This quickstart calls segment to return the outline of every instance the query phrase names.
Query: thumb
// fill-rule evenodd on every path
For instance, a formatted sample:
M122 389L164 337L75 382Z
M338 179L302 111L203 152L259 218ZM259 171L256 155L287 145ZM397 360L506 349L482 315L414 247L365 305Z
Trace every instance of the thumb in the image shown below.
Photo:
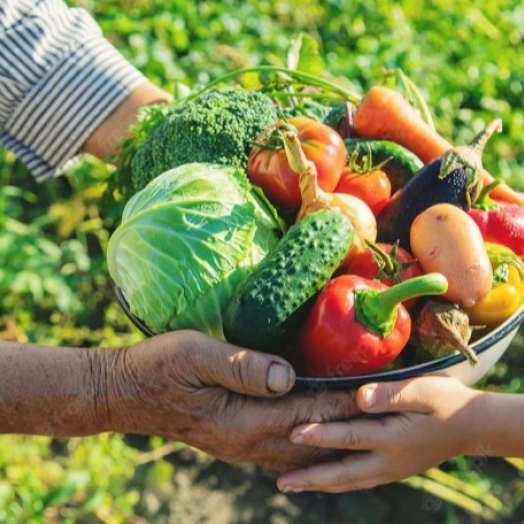
M420 390L419 385L419 379L410 379L401 381L367 384L359 388L356 395L357 405L362 411L370 413L381 413L405 411L420 412L428 412L428 407L425 401L427 391Z
M218 340L205 337L191 353L190 359L194 365L193 373L202 385L223 387L231 391L247 395L262 397L271 397L280 396L290 391L294 384L295 374L290 364L283 359L277 356L261 352L249 350Z

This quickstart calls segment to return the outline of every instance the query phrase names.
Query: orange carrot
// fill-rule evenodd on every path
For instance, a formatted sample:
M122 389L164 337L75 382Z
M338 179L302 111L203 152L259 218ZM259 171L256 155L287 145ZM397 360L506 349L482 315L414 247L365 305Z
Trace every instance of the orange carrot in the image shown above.
M442 155L447 150L453 146L432 129L421 117L415 108L398 92L383 86L375 85L368 91L357 108L354 115L354 128L358 135L364 138L384 139L393 141L412 151L426 164Z
M356 133L363 138L390 140L399 144L416 154L426 164L444 154L452 145L421 118L420 114L400 93L384 86L375 85L368 91L356 109L353 122ZM524 205L524 194L516 191L502 181L489 194L494 198L517 204ZM483 168L482 175L484 186L494 181L494 177Z

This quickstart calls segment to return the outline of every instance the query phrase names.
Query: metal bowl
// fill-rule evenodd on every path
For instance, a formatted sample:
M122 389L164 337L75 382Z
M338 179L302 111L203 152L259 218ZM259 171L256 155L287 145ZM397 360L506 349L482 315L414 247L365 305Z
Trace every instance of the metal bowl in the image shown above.
M502 356L510 346L521 324L524 320L524 304L515 314L495 329L473 343L472 347L478 356L478 365L472 366L462 354L455 354L439 358L420 364L387 371L381 371L353 376L321 378L297 377L295 388L314 392L330 389L354 389L366 383L375 382L395 381L430 374L438 374L453 377L470 386L479 381ZM130 311L129 305L122 291L115 285L115 291L117 299L126 314L134 325L148 337L154 336L153 332L139 319Z

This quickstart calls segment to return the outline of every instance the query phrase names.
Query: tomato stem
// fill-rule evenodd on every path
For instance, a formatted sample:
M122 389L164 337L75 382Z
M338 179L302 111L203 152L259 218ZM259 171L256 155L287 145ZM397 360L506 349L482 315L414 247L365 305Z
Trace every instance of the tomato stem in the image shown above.
M429 273L424 275L410 279L394 285L383 291L365 287L355 289L356 319L371 331L385 338L394 330L396 324L398 307L401 302L417 297L429 295L442 295L448 290L448 281L441 273Z
M372 242L366 240L366 244L377 265L378 270L374 278L381 280L391 279L395 283L400 283L402 280L402 272L417 262L415 258L406 262L402 262L397 259L397 254L399 246L399 241L395 242L392 246L389 254L379 246Z

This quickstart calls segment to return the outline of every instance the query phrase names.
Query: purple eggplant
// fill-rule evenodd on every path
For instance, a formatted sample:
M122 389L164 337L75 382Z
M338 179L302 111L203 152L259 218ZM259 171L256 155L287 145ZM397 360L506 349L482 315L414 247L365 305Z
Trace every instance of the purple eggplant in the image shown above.
M468 210L479 195L483 185L480 173L482 168L482 152L487 141L495 131L501 131L501 119L496 119L477 135L469 145L454 147L449 150L440 157L423 167L400 189L393 196L377 218L377 226L378 232L377 241L392 244L398 241L400 246L409 251L411 247L409 237L411 225L416 216L429 207L439 203L449 203L455 205L464 210Z

